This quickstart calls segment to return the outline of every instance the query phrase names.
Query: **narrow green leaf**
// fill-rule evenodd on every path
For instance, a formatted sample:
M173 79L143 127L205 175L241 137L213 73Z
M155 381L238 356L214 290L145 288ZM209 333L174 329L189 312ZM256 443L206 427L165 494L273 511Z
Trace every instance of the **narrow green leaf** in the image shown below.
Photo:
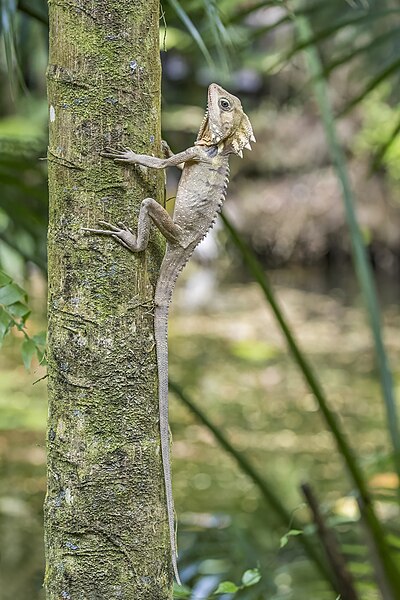
M0 307L0 344L2 343L4 338L8 331L12 323L9 316L4 310L4 309Z
M10 283L0 288L0 304L5 305L3 306L8 306L17 302L21 302L25 297L25 293L18 285L14 283Z
M1 0L0 5L0 33L3 39L6 61L10 85L11 83L12 90L18 80L21 87L25 88L22 72L17 60L17 51L15 27L15 19L17 11L17 4L16 0ZM15 80L14 74L18 75Z
M395 534L396 533L389 533L387 537L389 544L398 551L399 549L400 551L400 536Z
M233 44L228 33L221 19L216 0L203 0L203 5L208 19L209 27L212 33L217 51L220 59L220 63L225 73L229 73L230 66L229 55L227 48Z
M258 583L261 579L261 574L259 570L260 569L255 568L255 569L246 570L242 577L242 583L244 587L250 587Z
M323 70L323 74L325 77L335 70L338 67L353 60L357 56L363 53L369 52L369 53L377 47L385 42L397 39L400 33L400 28L393 28L378 36L375 36L366 43L356 47L351 47L351 51L343 54L326 66Z
M218 587L214 593L214 595L228 593L233 593L237 592L240 588L234 583L230 581L225 581L220 583Z
M36 0L33 4L32 0L19 0L18 5L18 9L23 12L37 20L43 24L48 26L48 18L47 3L43 0Z
M314 47L319 43L327 39L342 29L349 26L357 26L389 16L390 14L399 13L400 9L387 9L389 10L376 11L372 14L368 13L357 14L345 19L339 20L325 28L321 29L315 33L311 32L308 37L304 37L285 53L276 63L272 64L271 69L273 71L288 61L300 51L305 49ZM263 27L255 31L256 36L264 34L264 30L276 27L292 18L290 15L284 17L274 25Z
M32 340L34 341L37 346L46 346L47 340L47 335L46 331L43 331L36 334L33 336L32 335Z
M288 542L288 537L289 536L285 535L280 538L280 548L282 548L286 546Z
M215 68L215 64L198 30L188 15L187 12L183 9L178 0L168 0L171 5L181 20L185 25L201 51L210 67L214 69Z
M23 343L21 349L22 357L24 365L27 370L29 370L33 356L36 354L36 346L34 342L29 338L26 338Z
M362 92L360 93L347 104L340 112L338 116L342 116L346 114L358 104L372 91L382 82L388 80L390 76L398 73L400 66L400 57L398 57L390 63L383 69L373 78L369 82Z
M290 537L301 535L303 534L303 531L301 530L292 529L283 536L281 537L280 542L280 548L282 548L287 545L288 542Z
M395 125L392 132L386 141L379 147L373 160L372 170L376 170L381 164L386 154L389 150L400 132L400 117Z
M4 271L0 270L0 287L2 287L10 283L12 280Z
M263 8L276 6L288 9L285 0L263 0L249 6L245 5L244 8L242 6L231 18L229 23L242 22L245 17ZM325 9L330 7L326 0L320 0L310 5L307 5L296 10L296 14L306 15L310 16L314 13L321 13Z
M183 599L190 598L191 594L191 590L186 586L179 586L178 584L174 583L173 590L173 596L174 600L179 600Z
M22 318L24 322L25 321L29 315L31 311L27 305L21 302L15 302L7 307L7 309L10 314L17 319Z

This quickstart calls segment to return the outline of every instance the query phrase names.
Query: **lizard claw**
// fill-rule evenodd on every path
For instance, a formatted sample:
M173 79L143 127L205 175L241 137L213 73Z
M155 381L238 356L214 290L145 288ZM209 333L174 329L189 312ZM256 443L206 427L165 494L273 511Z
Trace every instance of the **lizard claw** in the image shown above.
M100 225L103 225L109 228L110 230L115 231L119 231L119 228L105 221L101 220L99 222Z
M133 234L133 233L132 229L127 226L122 222L117 222L118 226L126 231L127 231Z

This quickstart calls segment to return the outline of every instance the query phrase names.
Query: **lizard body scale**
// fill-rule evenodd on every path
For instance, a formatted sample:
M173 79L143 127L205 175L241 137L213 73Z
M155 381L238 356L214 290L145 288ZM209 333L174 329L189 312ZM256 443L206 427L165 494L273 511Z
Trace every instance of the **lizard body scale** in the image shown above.
M180 584L177 562L174 509L171 478L169 428L168 423L168 311L176 280L196 247L212 227L225 199L229 176L229 154L242 155L243 148L251 149L250 142L255 140L250 122L243 110L239 99L216 84L211 84L208 89L207 109L194 146L174 156L165 142L163 147L166 158L162 159L145 155L139 155L126 148L122 150L108 149L101 155L123 164L136 164L152 168L163 169L170 166L180 166L182 170L176 196L173 218L152 197L142 201L136 235L129 227L120 223L116 226L100 221L107 229L94 229L84 228L85 231L111 236L126 248L133 252L146 250L152 221L168 241L155 290L154 331L155 335L159 385L159 409L161 446L173 571L176 581Z

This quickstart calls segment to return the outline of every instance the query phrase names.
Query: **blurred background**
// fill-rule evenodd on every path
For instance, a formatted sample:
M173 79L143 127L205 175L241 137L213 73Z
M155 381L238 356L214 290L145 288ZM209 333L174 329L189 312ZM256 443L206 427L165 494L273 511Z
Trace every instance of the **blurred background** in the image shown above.
M176 597L207 598L220 586L220 598L322 600L339 598L338 583L343 573L350 578L342 599L396 599L396 572L387 583L388 564L399 566L399 440L395 395L399 382L400 312L399 308L400 142L399 74L400 58L400 9L396 0L315 0L291 2L280 0L171 0L163 2L160 18L160 43L163 68L163 135L176 153L192 144L204 113L207 84L216 81L241 98L257 139L252 152L232 159L225 223L220 220L180 279L174 298L170 327L171 425L174 438L174 479L182 578L191 591L176 591ZM47 111L45 74L47 62L47 2L1 0L0 33L0 338L4 338L0 358L0 596L2 600L44 599L42 584L44 574L42 512L45 488L46 368L40 364L46 326L46 241L47 207L46 163ZM373 497L379 529L371 536L371 522L361 517L357 498ZM319 505L319 516L313 511L299 486L308 484ZM166 198L173 197L179 173L169 173ZM345 565L339 568L328 555L331 547L338 549ZM255 586L241 574L253 568ZM321 537L321 521L334 539Z

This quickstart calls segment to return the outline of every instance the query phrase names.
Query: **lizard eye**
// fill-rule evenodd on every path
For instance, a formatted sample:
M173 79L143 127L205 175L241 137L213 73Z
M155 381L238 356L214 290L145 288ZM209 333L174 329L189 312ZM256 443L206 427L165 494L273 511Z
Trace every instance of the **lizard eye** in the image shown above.
M225 98L221 98L219 101L219 105L221 109L227 111L231 110L231 103Z

